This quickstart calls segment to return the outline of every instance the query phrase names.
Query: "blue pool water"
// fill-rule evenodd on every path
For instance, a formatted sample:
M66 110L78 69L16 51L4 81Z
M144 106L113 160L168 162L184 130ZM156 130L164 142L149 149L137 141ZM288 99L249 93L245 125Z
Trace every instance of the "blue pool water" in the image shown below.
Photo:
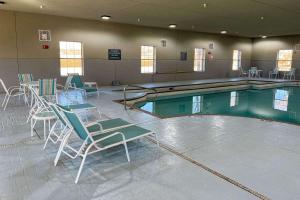
M144 102L138 102L135 106L147 112L149 112L162 118L190 115L212 114L221 115L226 115L248 117L258 118L300 124L300 87L285 87L283 88L257 90L251 89L247 90L206 93L195 93L163 97L154 99L150 99Z

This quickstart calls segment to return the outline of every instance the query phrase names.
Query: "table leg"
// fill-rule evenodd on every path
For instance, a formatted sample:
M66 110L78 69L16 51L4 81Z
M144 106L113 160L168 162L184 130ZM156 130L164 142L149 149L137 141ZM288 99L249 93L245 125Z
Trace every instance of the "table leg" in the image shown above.
M46 138L46 120L44 120L44 141Z

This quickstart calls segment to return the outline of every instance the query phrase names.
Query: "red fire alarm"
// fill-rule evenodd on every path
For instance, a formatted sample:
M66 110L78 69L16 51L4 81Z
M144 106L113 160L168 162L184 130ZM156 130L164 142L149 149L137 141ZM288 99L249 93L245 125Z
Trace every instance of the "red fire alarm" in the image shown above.
M42 49L49 49L49 45L45 44L43 46L42 44Z

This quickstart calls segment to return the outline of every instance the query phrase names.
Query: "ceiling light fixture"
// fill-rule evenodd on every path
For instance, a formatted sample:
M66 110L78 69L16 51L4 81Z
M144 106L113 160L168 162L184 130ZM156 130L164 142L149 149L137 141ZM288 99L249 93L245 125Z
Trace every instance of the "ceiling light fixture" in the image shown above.
M167 26L171 29L174 29L178 26L175 24L170 24Z
M136 20L139 22L141 22L141 19L139 18Z
M263 20L264 20L264 16L261 16L260 19Z
M44 7L45 6L41 4L40 7L40 9L43 9Z
M261 38L266 39L268 37L266 36L261 36Z
M101 18L103 20L110 20L111 18L111 16L107 15L102 15Z
M219 33L223 34L227 34L227 31L224 30Z
M203 7L206 8L207 6L207 4L205 3L203 3Z

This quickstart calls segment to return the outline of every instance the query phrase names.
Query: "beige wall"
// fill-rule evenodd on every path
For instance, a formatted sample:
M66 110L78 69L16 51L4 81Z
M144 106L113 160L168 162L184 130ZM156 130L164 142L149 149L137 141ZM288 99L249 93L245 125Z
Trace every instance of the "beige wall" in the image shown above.
M215 78L233 77L239 74L231 70L232 58L232 53L233 49L238 49L242 50L242 55L243 65L246 69L250 65L252 53L252 40L244 38L190 32L155 28L108 23L92 20L85 20L72 18L25 13L6 11L0 11L0 73L2 78L11 85L17 82L16 76L18 72L23 73L31 72L35 78L48 77L58 77L60 82L64 81L60 78L59 67L59 49L58 45L60 40L71 41L78 41L83 42L84 47L85 69L84 80L95 81L102 85L109 85L113 79L119 80L123 83L133 83L157 81L168 81L194 79ZM214 43L214 49L211 50L214 56L213 60L206 63L206 71L202 73L168 74L162 74L150 75L140 74L140 45L155 45L157 48L157 72L193 71L193 48L198 47L208 49L209 43ZM38 41L38 29L44 29L51 30L52 40L49 44L51 49L45 50L41 48L42 43ZM122 61L107 61L107 48L118 48L122 50ZM188 51L188 61L179 61L180 51ZM162 47L160 42L164 38L167 42L167 47Z
M295 49L295 45L300 43L300 36L284 36L282 37L272 37L265 39L254 39L253 43L252 64L264 70L265 74L265 76L269 76L266 74L271 70L276 67L276 64L277 54L279 50L291 49ZM294 50L292 67L296 68L296 75L298 79L300 76L300 51L295 51Z

